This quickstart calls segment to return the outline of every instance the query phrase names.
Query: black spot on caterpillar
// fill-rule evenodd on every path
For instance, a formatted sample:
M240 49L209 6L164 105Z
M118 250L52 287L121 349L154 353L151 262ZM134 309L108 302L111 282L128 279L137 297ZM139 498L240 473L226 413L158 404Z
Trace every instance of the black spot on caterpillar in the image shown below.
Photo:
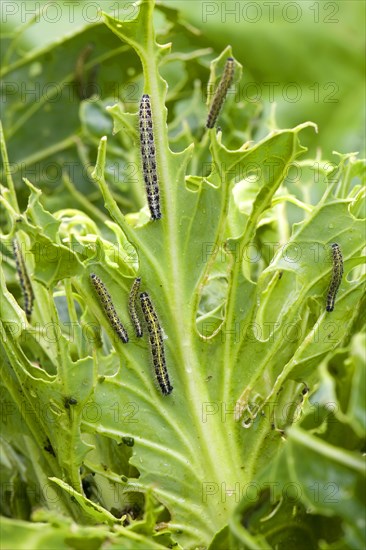
M140 145L142 161L143 174L147 196L148 204L152 220L156 220L161 218L160 202L160 198L158 180L156 165L155 144L154 139L152 113L149 95L144 94L140 102L139 119L140 141Z
M23 296L24 304L24 310L29 320L32 312L34 297L33 290L29 279L24 260L22 253L20 249L18 241L14 238L12 242L13 252L14 257L16 265L16 268L21 288Z
M208 115L206 126L209 129L214 127L223 103L227 94L228 90L232 84L234 73L234 59L230 57L227 59L222 77L213 98Z
M143 333L141 323L138 316L136 308L136 304L137 296L140 286L141 278L139 277L134 280L131 288L129 296L129 311L130 315L135 331L137 337L142 337Z
M332 272L332 276L330 284L328 291L326 305L326 311L331 313L334 309L336 295L340 286L343 273L343 259L339 245L336 243L331 244L332 251L333 267Z
M91 281L98 295L99 300L112 327L123 343L127 343L129 340L127 332L125 328L119 318L112 301L111 297L106 288L104 284L98 276L93 273L90 276Z
M145 320L147 325L152 356L156 376L163 395L167 395L171 393L173 389L170 382L166 365L165 355L162 330L155 310L151 301L147 293L144 292L140 294L141 305Z

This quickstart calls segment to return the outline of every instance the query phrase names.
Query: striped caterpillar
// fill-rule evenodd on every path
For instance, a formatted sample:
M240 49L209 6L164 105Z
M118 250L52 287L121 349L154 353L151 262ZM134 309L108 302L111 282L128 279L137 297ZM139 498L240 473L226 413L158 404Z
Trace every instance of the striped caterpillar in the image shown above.
M139 339L143 334L142 328L136 309L136 301L138 292L140 287L141 280L140 276L134 280L131 288L129 296L129 302L128 304L130 316L135 330L136 335Z
M16 265L16 268L22 292L23 296L24 304L24 309L28 319L30 318L32 311L34 299L33 291L29 277L27 272L26 267L22 253L20 249L19 244L15 237L12 242L13 253Z
M332 249L332 255L333 263L332 276L328 291L326 305L326 311L331 313L334 309L336 295L340 286L343 273L343 259L341 251L339 246L336 242L331 245Z
M216 91L213 98L210 108L207 119L206 126L209 129L213 128L216 122L223 103L227 94L228 90L232 83L234 75L234 59L230 57L226 61L224 71Z
M98 296L99 300L112 327L123 343L127 343L129 340L127 332L125 328L120 320L113 304L112 299L106 288L104 284L98 276L93 273L89 276Z
M160 201L158 179L156 167L155 145L154 140L152 114L149 94L144 94L141 99L140 105L139 116L140 143L143 173L148 203L152 220L156 220L161 218Z
M147 325L154 368L159 385L163 395L168 395L172 392L173 388L170 383L166 364L162 330L154 307L147 293L145 292L140 294L141 305L145 320Z

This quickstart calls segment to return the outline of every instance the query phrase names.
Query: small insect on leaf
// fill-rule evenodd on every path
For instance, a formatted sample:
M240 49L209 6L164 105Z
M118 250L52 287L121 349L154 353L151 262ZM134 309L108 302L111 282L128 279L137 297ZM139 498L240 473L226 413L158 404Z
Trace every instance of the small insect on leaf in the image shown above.
M341 251L339 246L336 242L331 245L332 249L332 259L333 261L332 276L328 291L326 305L326 311L331 313L334 309L335 305L335 301L336 295L340 286L343 274L343 259Z
M87 72L85 66L90 56L94 49L94 44L87 44L82 50L78 56L75 66L75 77L74 77L77 93L80 100L84 100L89 98L97 92L98 88L96 82L96 78L99 68L99 64L94 64L91 68L89 72Z
M213 98L208 115L206 126L209 130L214 127L218 117L220 111L227 94L228 90L232 83L234 75L235 67L234 59L230 57L226 62L223 74Z
M140 276L134 280L131 288L129 298L129 311L130 315L135 331L136 335L139 339L143 334L142 326L137 312L136 306L136 302L138 293L140 286L141 280Z
M161 218L160 201L160 196L157 171L152 113L149 94L143 94L140 104L139 117L140 141L140 145L142 161L143 174L145 185L148 203L152 220L156 220Z
M150 345L154 367L158 383L163 394L163 395L167 395L171 393L173 389L170 382L166 365L162 328L161 327L154 307L147 293L145 292L140 294L141 305L147 327L148 328Z
M127 332L125 328L119 318L115 308L113 304L112 299L106 288L104 284L101 280L96 274L92 273L90 276L91 281L99 298L100 304L101 304L108 319L113 329L122 341L123 343L127 343L129 340Z
M33 307L34 297L33 291L24 260L18 241L14 238L12 242L13 252L14 257L16 265L16 268L21 288L23 296L24 304L24 310L29 320L32 312Z

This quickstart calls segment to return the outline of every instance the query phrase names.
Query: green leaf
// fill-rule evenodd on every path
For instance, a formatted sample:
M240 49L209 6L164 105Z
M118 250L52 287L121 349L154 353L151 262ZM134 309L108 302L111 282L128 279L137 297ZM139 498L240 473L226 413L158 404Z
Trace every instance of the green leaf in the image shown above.
M134 99L104 97L78 100L78 109L62 122L45 98L19 106L19 119L15 117L16 99L10 104L5 126L9 137L9 158L17 160L15 142L27 139L26 166L56 158L65 166L67 150L85 172L81 179L62 170L56 186L39 183L38 177L12 181L4 136L1 141L4 172L1 202L5 215L2 223L1 316L1 374L4 435L1 481L9 484L3 510L9 546L47 547L188 548L273 548L288 547L357 548L362 546L363 468L365 405L361 389L363 381L364 307L364 163L353 153L336 155L336 162L310 157L301 143L316 125L309 122L280 131L267 111L227 98L220 115L221 130L203 128L208 111L201 90L217 81L227 57L237 55L229 45L215 55L209 76L206 47L191 51L188 36L197 44L202 40L170 9L139 1L127 15L103 14L106 26L94 25L3 70L7 74L29 70L28 62L43 60L31 70L44 69L47 55L55 55L55 68L62 63L62 50L67 59L60 80L75 70L77 79L87 80L105 33L109 34L100 62L109 68L122 64L114 79L133 86ZM150 94L162 219L149 220L139 146L138 103L142 93ZM136 338L128 310L131 285L136 277L141 277L141 292L149 293L157 315L144 329L144 337ZM27 319L23 310L22 291L11 249L13 236L19 241L34 294L34 309ZM333 313L324 309L332 271L330 245L338 242L345 266ZM162 367L161 352L152 358L151 341L160 324L166 364L173 391L164 396L155 378ZM54 134L46 147L43 132L30 144L28 129L47 115L48 104ZM115 309L100 302L89 279L93 272L103 281ZM114 310L130 334L126 345L116 335ZM183 39L178 46L160 43L178 29ZM96 45L94 50L81 42L95 30ZM11 526L19 525L23 541L9 535ZM241 82L241 64L235 59L235 85ZM334 487L341 499L327 502Z

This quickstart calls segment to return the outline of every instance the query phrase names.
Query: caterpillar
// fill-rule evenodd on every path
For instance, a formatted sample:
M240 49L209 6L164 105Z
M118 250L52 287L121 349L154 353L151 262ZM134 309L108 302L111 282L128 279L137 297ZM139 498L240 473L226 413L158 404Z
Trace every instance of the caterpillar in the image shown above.
M99 64L94 64L88 74L85 70L85 66L90 56L94 49L94 44L87 44L80 53L77 59L75 67L75 75L74 79L78 96L80 100L84 100L90 98L93 94L97 92L96 78L99 68Z
M170 382L166 365L162 331L155 309L147 293L145 292L140 294L141 305L145 320L147 325L152 356L156 377L163 395L168 395L172 392L173 388Z
M32 312L34 299L34 295L30 280L27 272L26 267L22 253L18 242L15 237L12 242L13 253L16 265L16 268L22 292L24 304L24 309L28 319L30 318Z
M332 272L332 276L328 291L326 303L326 311L331 313L334 309L336 295L340 286L343 273L343 259L341 251L339 246L336 242L331 245L332 251L333 267Z
M139 339L143 334L142 328L136 309L136 302L137 296L140 286L141 278L139 277L135 279L132 285L129 296L129 304L128 304L130 316L135 330L136 335Z
M213 98L208 115L206 124L206 128L210 129L214 127L223 103L227 94L228 90L232 83L234 75L234 59L230 57L227 58L223 74Z
M120 320L113 304L112 299L106 288L104 284L98 276L93 273L89 276L98 296L99 300L112 327L123 343L127 343L129 340L127 332L125 328Z
M139 119L140 141L140 145L142 161L143 174L150 213L152 220L156 220L161 218L160 201L159 187L156 166L155 146L154 139L152 113L151 109L150 98L148 94L144 94L140 102Z

